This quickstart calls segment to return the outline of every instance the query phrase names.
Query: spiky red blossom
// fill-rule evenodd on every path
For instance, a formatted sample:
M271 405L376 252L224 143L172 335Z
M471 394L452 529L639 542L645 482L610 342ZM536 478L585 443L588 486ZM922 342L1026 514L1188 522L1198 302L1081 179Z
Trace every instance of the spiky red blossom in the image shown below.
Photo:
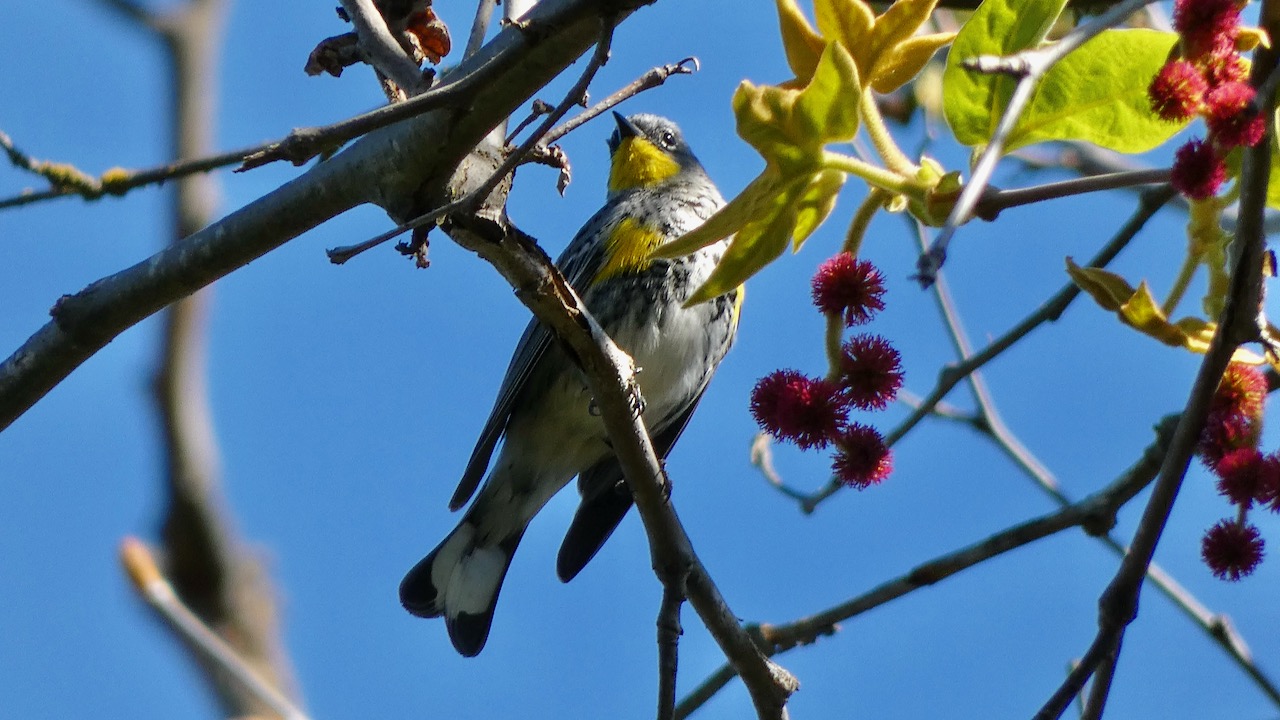
M1221 494L1225 496L1233 503L1245 508L1250 507L1255 501L1262 503L1275 498L1276 492L1280 487L1280 461L1274 456L1265 456L1254 448L1239 448L1228 453L1219 461L1215 470L1218 476L1217 488Z
M1240 362L1232 362L1227 366L1211 400L1210 413L1231 412L1257 419L1262 417L1265 402L1269 389L1267 378L1257 367Z
M1251 524L1228 519L1220 521L1206 532L1202 540L1201 554L1204 561L1218 579L1235 581L1252 573L1264 556L1264 542L1257 528Z
M1265 122L1252 106L1256 93L1253 87L1243 82L1227 82L1213 89L1205 97L1205 120L1210 133L1218 144L1223 147L1254 146L1260 141L1265 131Z
M1225 51L1212 53L1197 60L1197 64L1200 68L1207 83L1212 88L1233 82L1244 82L1248 79L1249 63L1237 53L1233 47Z
M1248 416L1230 412L1211 412L1207 418L1198 441L1196 452L1207 467L1215 471L1223 459L1233 451L1245 448L1256 448L1260 433L1260 425Z
M1173 26L1182 37L1183 56L1194 59L1204 55L1233 49L1239 29L1239 18L1240 8L1234 0L1174 0Z
M1152 109L1161 119L1171 122L1179 122L1189 120L1198 113L1209 85L1196 67L1184 60L1172 60L1163 65L1148 87L1148 95Z
M838 449L832 465L834 475L843 483L851 487L863 489L884 480L892 472L892 455L879 432L875 428L856 422L848 426L837 441Z
M884 338L873 334L860 334L850 339L843 345L840 363L842 385L852 404L858 408L872 410L882 409L895 397L903 382L900 353Z
M751 412L760 427L781 440L791 441L803 449L827 446L839 433L846 419L848 408L848 401L835 383L822 379L810 378L794 370L776 370L760 380L751 393Z
M868 261L858 259L848 252L842 252L823 262L812 279L812 299L818 309L825 314L841 316L847 328L866 323L874 313L884 308L883 295L885 291L883 275Z
M1175 189L1187 197L1193 199L1202 200L1214 196L1226 179L1226 167L1224 161L1212 144L1199 139L1193 139L1183 146L1176 152L1170 180Z

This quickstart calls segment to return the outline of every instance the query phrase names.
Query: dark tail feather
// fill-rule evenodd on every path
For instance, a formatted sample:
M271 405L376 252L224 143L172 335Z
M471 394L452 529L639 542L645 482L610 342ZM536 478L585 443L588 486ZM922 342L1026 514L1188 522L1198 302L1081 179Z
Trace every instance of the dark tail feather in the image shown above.
M616 457L609 457L580 474L579 486L583 499L572 521L557 557L557 573L562 582L567 582L574 578L595 555L611 535L632 506L633 500ZM653 435L652 440L655 451L660 459L665 459L686 426L704 391L705 385L688 405L659 432Z
M429 618L443 616L453 645L460 654L469 657L479 654L487 640L500 590L512 558L522 536L522 532L507 538L495 545L480 548L474 541L475 527L465 519L438 547L420 561L406 574L400 586L400 600L405 609L416 616Z
M596 554L611 535L634 503L625 481L620 480L597 495L583 499L570 525L557 557L557 575L563 583L573 579Z

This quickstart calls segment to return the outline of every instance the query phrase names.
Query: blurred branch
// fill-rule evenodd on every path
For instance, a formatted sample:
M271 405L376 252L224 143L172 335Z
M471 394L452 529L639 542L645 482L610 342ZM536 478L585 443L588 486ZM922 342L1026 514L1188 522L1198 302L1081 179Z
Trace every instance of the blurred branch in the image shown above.
M267 680L259 675L234 649L202 622L201 618L184 605L172 585L164 578L146 546L136 538L125 538L120 549L121 562L140 595L166 622L173 632L199 653L210 664L218 667L246 694L256 699L259 705L285 720L307 720L307 716Z
M153 395L162 430L166 475L166 503L160 528L166 569L180 600L233 649L237 658L272 688L292 687L292 673L280 645L274 590L260 563L246 550L226 510L220 490L218 448L208 400L205 326L210 294L202 290L176 302L165 310L162 343L153 382ZM206 155L213 146L218 57L225 11L224 0L192 0L170 11L158 34L165 44L171 68L171 153L178 163ZM261 690L245 683L241 672L182 635L205 672L225 715L233 717L284 713L274 700L264 703ZM211 178L192 174L176 182L172 206L172 243L177 243L213 221L217 193Z
M1010 551L1073 527L1080 527L1090 534L1105 532L1113 526L1117 510L1144 489L1156 475L1171 439L1177 416L1169 416L1160 421L1156 429L1156 439L1145 449L1137 462L1107 486L1091 495L1054 512L1016 525L983 540L935 558L898 577L840 604L790 623L779 625L758 625L757 632L769 657L803 645L813 644L820 637L833 634L840 629L837 624ZM732 668L726 665L715 672L678 704L676 718L685 718L712 697L735 676Z
M61 179L45 178L50 180L53 187L39 191L27 191L13 197L0 199L0 210L63 197L77 196L87 200L96 200L105 195L120 196L134 189L213 170L243 162L246 157L261 150L255 147L187 160L181 160L147 169L133 171L120 168L113 168L96 177L86 174L68 164L47 163L75 171L77 182L65 182ZM0 132L0 145L8 146L12 144L7 136Z
M1040 720L1059 717L1110 653L1118 652L1127 626L1137 617L1138 597L1156 548L1190 462L1213 393L1237 346L1260 339L1259 312L1263 295L1264 217L1274 129L1269 122L1261 142L1245 151L1240 181L1240 217L1234 245L1236 251L1229 293L1213 339L1201 365L1164 464L1121 565L1099 599L1098 631L1081 661L1035 716ZM1255 84L1272 73L1277 65L1277 52L1263 47L1256 51L1251 74ZM1280 32L1280 2L1263 0L1260 25L1270 33ZM1269 117L1274 112L1275 98L1261 97L1263 117ZM1108 663L1105 669L1110 673L1115 666ZM1094 681L1109 684L1109 677Z

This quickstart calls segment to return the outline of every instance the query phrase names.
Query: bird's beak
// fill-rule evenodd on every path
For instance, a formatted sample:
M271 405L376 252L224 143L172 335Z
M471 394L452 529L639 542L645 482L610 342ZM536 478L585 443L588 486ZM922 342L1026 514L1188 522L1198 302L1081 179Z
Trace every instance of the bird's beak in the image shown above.
M630 137L638 137L643 133L628 119L624 116L615 110L613 113L618 129L620 139L624 139Z

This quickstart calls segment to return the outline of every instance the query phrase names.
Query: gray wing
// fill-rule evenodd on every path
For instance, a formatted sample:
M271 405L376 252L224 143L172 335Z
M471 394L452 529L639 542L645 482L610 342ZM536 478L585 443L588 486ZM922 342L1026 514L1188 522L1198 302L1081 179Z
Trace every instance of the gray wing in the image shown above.
M467 503L483 479L498 441L505 431L516 400L524 391L528 381L554 341L553 334L535 318L526 327L515 349L490 415L486 422L461 479L449 503L450 509L456 511ZM588 241L610 224L614 203L609 203L592 217L575 236L556 263L572 287L581 292L586 280L594 275L603 263L602 244Z

